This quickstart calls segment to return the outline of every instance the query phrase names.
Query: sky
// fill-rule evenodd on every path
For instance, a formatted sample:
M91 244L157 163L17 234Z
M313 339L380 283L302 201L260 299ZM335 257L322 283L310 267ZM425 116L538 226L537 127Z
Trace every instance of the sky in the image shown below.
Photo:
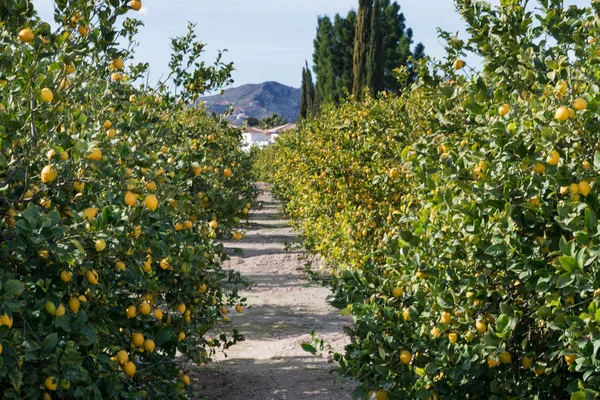
M151 63L151 80L154 81L166 72L170 54L170 38L185 34L188 21L196 23L196 31L199 40L208 44L203 60L211 65L219 49L228 49L223 61L234 63L235 70L233 74L234 86L267 81L277 81L289 86L300 87L301 73L305 59L311 62L318 15L334 16L337 12L344 15L352 8L357 8L358 0L142 0L143 6L140 12L129 12L144 22L137 39L140 44L134 61ZM440 58L444 56L443 46L437 37L437 27L464 35L464 24L456 11L452 0L400 0L400 4L408 25L413 30L415 43L422 42L428 55ZM52 18L52 0L33 0L42 18L50 22ZM566 0L564 4L589 5L591 0ZM475 58L466 60L468 64L478 62ZM493 4L500 0L492 0Z

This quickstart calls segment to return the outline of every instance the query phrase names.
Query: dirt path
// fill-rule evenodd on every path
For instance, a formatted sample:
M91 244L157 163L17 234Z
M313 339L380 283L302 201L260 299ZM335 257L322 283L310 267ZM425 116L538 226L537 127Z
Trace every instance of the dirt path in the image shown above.
M200 369L192 378L196 394L209 400L250 400L309 399L338 400L351 399L352 383L337 375L329 373L335 366L328 352L342 350L348 338L343 333L343 325L352 322L342 316L327 303L328 289L307 282L302 275L303 262L300 253L285 251L285 243L294 242L295 234L285 221L280 219L278 211L279 204L273 200L268 192L263 192L259 200L263 202L264 208L252 213L247 231L247 237L241 242L225 244L231 253L235 248L243 249L243 255L232 257L230 267L242 273L253 285L240 294L248 299L248 305L242 314L232 313L232 324L246 337L246 341L238 344L227 351L227 357L219 354L214 363ZM301 349L301 344L310 342L310 332L314 329L317 336L325 339L326 346L323 357L314 357Z

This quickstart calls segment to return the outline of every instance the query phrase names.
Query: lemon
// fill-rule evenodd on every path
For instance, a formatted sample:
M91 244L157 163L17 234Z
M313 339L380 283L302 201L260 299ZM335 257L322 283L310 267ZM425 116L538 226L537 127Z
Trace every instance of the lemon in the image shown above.
M455 70L459 70L463 68L465 64L464 63L462 60L458 59L454 61L453 65L453 69Z
M151 307L150 306L147 302L142 302L139 307L139 311L143 316L147 316L149 315L151 311Z
M388 400L388 396L387 392L382 389L381 389L376 392L376 400Z
M0 345L0 356L2 354L3 350L3 348L1 344Z
M118 362L122 365L126 363L129 359L129 357L128 353L124 350L120 350L117 354L116 357Z
M243 234L239 232L237 232L237 231L233 233L233 239L237 241L242 240L243 236Z
M579 193L585 197L586 197L590 194L591 190L590 184L586 180L582 180L578 185Z
M451 314L447 312L443 312L441 317L440 319L441 323L446 324L450 324L451 322Z
M536 163L533 169L535 173L539 174L543 174L544 173L546 168L545 167L542 163Z
M86 276L87 281L92 285L97 285L98 283L98 279L99 279L97 271L96 271L93 269L87 271Z
M76 314L77 314L80 308L80 302L77 298L73 297L71 297L68 303L68 306L71 311Z
M406 365L408 365L410 364L412 359L412 355L409 351L405 350L403 350L400 355L399 358L402 363Z
M458 337L456 333L451 333L447 335L449 336L448 337L449 341L451 344L455 344L457 341Z
M137 201L138 195L131 192L127 192L124 199L125 203L127 206L131 206L135 205Z
M243 310L243 308L241 304L237 304L235 307L236 311L239 313L241 313Z
M569 187L569 191L574 195L579 193L579 185L574 183L572 183Z
M585 99L581 98L577 98L573 103L573 107L578 111L582 111L586 109L587 107L587 102Z
M159 265L161 269L165 270L169 268L170 267L169 263L167 259L162 259Z
M202 294L206 292L207 291L207 287L206 284L203 283L198 289L198 293Z
M82 182L77 181L73 183L73 189L78 192L82 192L84 189L85 184Z
M126 309L126 315L128 319L131 319L136 317L137 315L137 309L134 305L130 306Z
M126 269L126 265L121 261L117 261L115 264L115 268L120 271L124 271Z
M45 379L44 384L45 388L50 391L56 391L58 387L58 383L56 379L52 376L50 376Z
M133 345L137 347L141 347L143 345L144 341L144 336L140 333L134 333L132 337L132 341Z
M27 28L21 30L18 35L18 38L21 42L30 43L34 40L34 35L31 29Z
M83 217L91 220L95 219L97 212L99 211L98 208L87 208L87 209L83 211Z
M61 317L61 316L65 315L66 311L65 306L64 308L63 304L59 304L59 306L56 310L54 315L57 317Z
M48 88L43 88L41 91L40 96L43 102L44 102L48 103L52 101L54 97L52 90L51 90Z
M181 231L183 228L183 224L179 223L176 223L174 227L176 231Z
M186 337L186 336L184 332L180 332L178 335L178 341L183 341Z
M56 307L54 303L50 301L46 301L45 305L45 309L47 313L51 315L55 315L56 311Z
M190 230L188 229L192 229L193 225L193 223L191 221L187 220L183 223L184 228Z
M507 115L510 111L510 107L508 104L504 104L499 107L498 114L502 117Z
M532 359L527 356L524 356L522 360L522 368L528 370L532 367L533 361Z
M552 150L548 156L547 160L546 161L549 165L554 166L556 166L558 163L560 159L560 155L556 150Z
M565 106L561 106L556 110L554 118L559 121L566 121L568 118L569 120L570 114L569 109Z
M126 375L130 377L132 377L135 375L136 371L136 367L134 363L130 361L127 361L123 366L123 370Z
M87 159L91 161L98 161L102 159L102 151L98 148L93 148L87 156Z
M506 351L503 352L499 354L499 361L503 364L508 364L512 363L512 358L510 353Z
M106 249L106 244L105 240L97 240L95 243L95 248L97 252L101 252Z
M146 341L145 339L143 346L144 346L144 350L150 353L154 352L155 348L155 343L153 340L149 339L147 339Z
M109 120L105 120L103 124L104 129L108 129L112 128L112 122Z
M410 310L409 308L405 308L403 311L403 317L405 321L411 322L412 320L410 314Z
M534 370L535 375L538 376L543 375L545 372L545 367L541 366L537 366Z
M182 381L186 386L190 384L191 380L190 380L189 376L185 375L182 377Z
M177 307L177 310L182 314L184 314L185 313L187 308L185 304L183 303L179 303Z
M162 310L158 309L155 309L153 313L154 317L158 320L162 320L163 316L163 314Z
M488 366L489 368L493 368L497 366L498 366L499 362L495 358L490 355L487 359Z
M477 321L476 324L476 329L478 333L483 334L487 331L487 327L485 323L481 321Z
M156 209L158 206L158 200L156 196L151 194L145 197L144 202L147 208L152 211L156 210Z
M396 298L398 298L402 296L403 294L403 289L400 287L394 287L392 291L392 296Z
M156 190L156 183L151 181L146 184L146 189L153 192L154 191Z
M436 327L435 327L430 330L430 334L433 338L437 339L439 338L441 334L440 330Z
M230 178L233 174L233 173L230 169L226 168L223 172L225 177Z
M43 183L50 183L54 181L57 177L57 171L53 169L49 164L42 169L41 174L41 179Z
M574 363L577 358L577 356L575 355L565 355L564 358L568 366L569 364L569 366L573 363Z
M62 272L61 270L60 276L61 280L66 283L70 282L72 279L72 273L71 273L68 271L63 270Z
M218 225L217 221L213 220L209 223L209 225L213 230L217 229Z
M124 63L123 59L119 58L115 59L114 59L112 63L113 67L118 70L122 70L124 67Z

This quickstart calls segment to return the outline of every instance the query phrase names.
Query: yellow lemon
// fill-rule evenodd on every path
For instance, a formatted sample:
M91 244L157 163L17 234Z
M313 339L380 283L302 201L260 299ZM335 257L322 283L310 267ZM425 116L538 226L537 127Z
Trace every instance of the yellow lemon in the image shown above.
M96 215L98 211L98 208L87 208L87 209L83 211L83 217L91 220L95 219Z
M565 121L570 118L570 113L568 108L564 106L561 106L556 110L554 118L559 121Z
M499 361L503 364L508 364L512 363L512 358L510 353L506 351L503 352L499 354Z
M151 311L151 309L150 305L146 302L142 302L139 307L139 313L145 316L149 315Z
M126 315L128 319L131 319L136 317L137 315L137 309L134 305L130 306L126 309Z
M186 386L190 384L191 380L190 380L189 376L185 375L182 377L182 381Z
M60 276L61 280L66 283L70 282L72 279L72 273L68 271L63 270L62 272L61 270Z
M151 194L152 195L147 195L144 200L144 202L147 208L152 211L156 210L156 209L158 206L158 200L156 196Z
M476 324L476 329L478 333L483 334L487 331L487 327L485 323L481 321L477 321Z
M451 344L455 344L457 341L458 337L456 333L452 333L448 334L449 341Z
M510 111L510 107L508 104L504 104L499 107L498 114L503 117L504 116L506 116Z
M118 70L122 70L124 67L124 63L123 59L119 58L115 59L114 59L112 63L113 67Z
M136 371L136 367L134 363L129 361L130 362L126 362L123 366L123 370L126 375L130 377L132 377L135 375Z
M493 357L490 354L487 359L488 366L489 368L493 368L497 366L498 366L499 362Z
M87 156L87 159L91 161L98 161L102 159L102 151L98 148L93 148Z
M578 111L582 111L586 109L587 107L587 102L585 99L581 98L577 98L573 103L573 107Z
M400 360L403 364L408 365L410 364L412 359L412 355L409 351L405 350L403 351L402 351L399 358Z
M43 88L41 91L40 96L42 100L42 101L47 103L52 101L54 97L52 90L51 90L48 88Z
M162 320L163 316L163 312L159 309L155 309L153 313L154 317L158 320Z
M137 347L141 347L143 345L144 341L144 336L140 333L134 333L132 337L132 341L133 345Z
M153 340L149 339L148 339L144 341L144 350L150 353L152 353L155 349L155 343Z
M77 298L73 297L71 297L68 303L68 306L71 311L76 314L77 314L80 308L80 302Z
M129 359L129 356L126 350L121 350L117 353L116 357L118 362L122 365L126 363Z
M21 30L18 35L18 39L22 42L29 43L33 41L34 39L34 35L31 29L28 28L24 28L26 29Z
M543 174L544 173L546 168L545 167L542 163L536 163L533 169L535 173L539 174Z
M131 206L135 205L137 201L138 195L131 192L127 192L124 199L127 206Z
M578 185L579 193L585 197L589 195L591 191L591 189L590 185L587 180L582 180Z
M43 183L49 183L54 181L57 177L57 171L53 169L49 164L42 169L41 174L41 179Z
M73 189L78 192L82 192L84 190L84 186L85 186L84 182L81 182L77 181L73 183Z
M98 279L99 279L97 271L96 271L93 269L86 271L86 278L89 284L90 283L92 285L97 285L98 283Z
M549 165L554 166L556 166L558 163L560 159L560 155L556 150L552 150L548 156L546 161Z
M95 243L95 248L97 252L102 252L106 247L106 242L103 240L97 240Z
M58 381L52 376L50 376L46 378L44 384L45 388L50 391L56 391L58 387Z
M527 356L524 356L522 360L522 368L528 370L532 367L533 363L533 360Z
M455 70L459 70L463 68L465 64L464 63L462 60L458 59L454 61L453 65L453 69Z

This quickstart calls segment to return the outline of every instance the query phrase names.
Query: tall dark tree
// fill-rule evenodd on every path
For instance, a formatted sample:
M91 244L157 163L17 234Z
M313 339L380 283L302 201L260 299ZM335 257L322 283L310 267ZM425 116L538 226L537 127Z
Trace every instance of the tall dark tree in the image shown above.
M373 0L359 0L359 7L356 25L356 33L353 60L353 88L352 93L356 99L362 99L363 91L367 83L367 58L370 44L371 24L373 9Z
M302 78L300 116L301 119L309 118L313 116L314 105L315 99L315 87L311 73L307 61L306 65L303 69Z
M385 54L382 21L382 12L381 5L379 0L375 0L372 16L370 43L367 62L367 86L373 95L384 90L384 80Z
M316 90L320 92L325 102L333 101L335 90L335 75L333 63L335 62L333 50L333 25L330 18L326 16L318 19L317 35L314 41L315 51L313 55L313 60L315 67L315 72L318 77Z
M333 65L336 78L335 92L333 96L333 101L337 102L346 97L352 93L353 77L353 60L357 13L352 9L345 18L337 14L334 19L333 34L334 32L334 61Z
M363 86L368 85L374 94L383 90L390 92L399 92L404 87L397 80L393 70L406 65L409 71L408 81L414 78L414 63L408 63L411 55L416 59L423 57L423 46L419 44L415 48L414 53L411 53L412 31L406 28L405 19L398 4L389 0L377 0L379 7L374 4L369 23L369 41L366 47L367 60ZM332 22L328 17L319 17L316 37L314 41L315 49L313 57L316 86L315 98L319 96L320 102L315 101L315 109L317 103L336 103L354 92L354 67L355 45L357 41L358 16L356 11L351 10L345 18L337 14ZM380 43L382 51L378 51L376 43ZM380 24L375 24L371 21L380 19ZM368 65L376 65L376 69ZM372 59L378 60L373 64Z

